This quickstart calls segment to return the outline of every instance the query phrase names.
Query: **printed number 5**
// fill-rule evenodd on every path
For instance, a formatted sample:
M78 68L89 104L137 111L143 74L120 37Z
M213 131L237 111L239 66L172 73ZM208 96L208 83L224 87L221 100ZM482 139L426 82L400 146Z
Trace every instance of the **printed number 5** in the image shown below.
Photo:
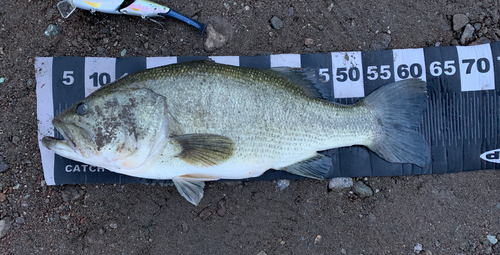
M72 71L64 71L63 74L63 81L62 81L64 85L72 85L74 82L74 77L72 76L74 72Z
M328 73L328 68L321 68L323 69L319 69L319 75L323 76L325 78L319 80L322 82L328 82L330 79L330 75Z

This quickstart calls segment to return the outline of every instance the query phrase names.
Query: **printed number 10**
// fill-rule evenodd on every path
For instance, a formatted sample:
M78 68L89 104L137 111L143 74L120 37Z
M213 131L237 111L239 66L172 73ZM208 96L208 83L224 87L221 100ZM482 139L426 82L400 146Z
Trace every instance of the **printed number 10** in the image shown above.
M105 72L99 74L96 72L93 73L93 74L88 77L93 81L93 87L105 86L106 85L111 82L111 75Z

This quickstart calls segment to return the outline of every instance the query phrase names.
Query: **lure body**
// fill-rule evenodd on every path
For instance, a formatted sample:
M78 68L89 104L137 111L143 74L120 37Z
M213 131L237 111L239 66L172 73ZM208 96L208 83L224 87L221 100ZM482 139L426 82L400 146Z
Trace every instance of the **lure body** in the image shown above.
M177 19L197 28L202 36L206 26L203 24L186 17L166 6L164 6L154 2L146 0L95 0L63 0L57 4L59 10L62 16L66 18L70 16L76 8L87 10L94 12L100 12L112 14L122 14L135 16L139 16L145 19L147 18L162 17L169 17Z

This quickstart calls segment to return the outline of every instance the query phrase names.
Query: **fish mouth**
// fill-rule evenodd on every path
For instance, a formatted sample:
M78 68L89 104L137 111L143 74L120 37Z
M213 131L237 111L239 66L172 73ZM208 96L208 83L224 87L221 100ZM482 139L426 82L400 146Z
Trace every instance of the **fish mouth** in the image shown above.
M62 135L63 139L61 139L54 137L46 136L42 138L42 143L46 148L55 152L61 155L76 154L82 155L81 151L78 147L73 134L81 133L83 131L88 136L88 131L78 125L65 123L57 119L53 119L52 123L57 131Z

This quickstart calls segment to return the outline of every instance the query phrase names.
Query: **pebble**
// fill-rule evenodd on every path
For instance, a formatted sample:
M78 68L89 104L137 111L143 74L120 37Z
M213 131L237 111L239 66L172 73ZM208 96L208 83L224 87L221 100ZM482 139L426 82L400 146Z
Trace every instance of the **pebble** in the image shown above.
M322 236L321 235L317 235L314 241L315 246L316 245L320 243L322 239Z
M0 83L2 83L6 80L5 79L4 77L0 77Z
M266 255L268 254L264 251L260 251L260 252L256 254L258 255Z
M209 24L206 29L206 39L204 44L205 48L206 51L210 52L225 45L227 41L227 37L220 33L216 31L212 24Z
M462 29L462 28L468 24L469 20L469 19L466 15L462 14L455 14L453 17L453 29L454 31L458 31Z
M125 49L123 49L120 54L122 58L123 57L126 55L127 50Z
M8 170L9 166L5 161L1 160L0 161L0 173L2 173Z
M182 228L182 230L185 234L186 233L189 231L189 227L187 223L184 221L183 220L181 224Z
M468 24L465 27L464 31L460 39L460 43L463 45L464 45L471 39L474 32L474 27L472 25Z
M54 24L50 24L47 28L44 33L47 36L54 36L58 34L58 29L56 25Z
M0 239L4 237L8 232L12 225L12 219L9 217L5 217L1 220L0 221Z
M310 46L314 44L314 40L311 38L305 38L304 41L304 45L306 46Z
M220 200L217 205L217 214L222 217L223 216L225 215L227 210L226 207L226 201L224 198Z
M340 252L342 253L340 254L347 254L347 252L343 247Z
M6 195L5 194L0 192L0 203L2 203L6 201Z
M294 8L293 7L289 7L288 10L288 16L293 16L294 14Z
M480 23L474 23L474 25L473 26L476 31L480 30L482 26L482 24Z
M373 195L373 190L361 181L359 181L354 184L354 188L355 192L360 198L364 198L369 197Z
M488 44L492 42L488 39L489 38L484 37L481 37L479 38L470 44L471 46L473 45Z
M273 16L270 21L271 24L273 28L279 30L283 28L283 21L279 18L277 16Z
M111 223L110 222L109 227L113 229L117 229L118 225L117 227L117 223L113 223L115 222Z
M348 188L353 186L353 182L352 178L340 177L337 178L333 178L330 182L329 181L328 188L332 190L337 189L339 189Z
M77 188L73 186L67 186L61 193L61 195L64 202L69 202L74 201L80 198L84 193L84 191L79 187Z
M277 183L277 188L281 189L279 190L284 190L286 188L290 185L290 180L282 179L283 180L278 180Z
M212 213L208 207L206 208L205 208L200 212L199 217L204 221L209 218L212 214Z
M494 245L498 242L498 238L497 240L496 236L492 235L487 235L487 238L490 243Z
M422 244L418 243L414 246L414 251L417 255L418 254L423 250Z
M385 33L379 33L375 35L375 39L374 40L370 45L370 49L373 50L382 50L387 49L392 39L390 35Z
M15 223L20 224L24 224L25 223L25 219L22 217L18 217L15 219Z

